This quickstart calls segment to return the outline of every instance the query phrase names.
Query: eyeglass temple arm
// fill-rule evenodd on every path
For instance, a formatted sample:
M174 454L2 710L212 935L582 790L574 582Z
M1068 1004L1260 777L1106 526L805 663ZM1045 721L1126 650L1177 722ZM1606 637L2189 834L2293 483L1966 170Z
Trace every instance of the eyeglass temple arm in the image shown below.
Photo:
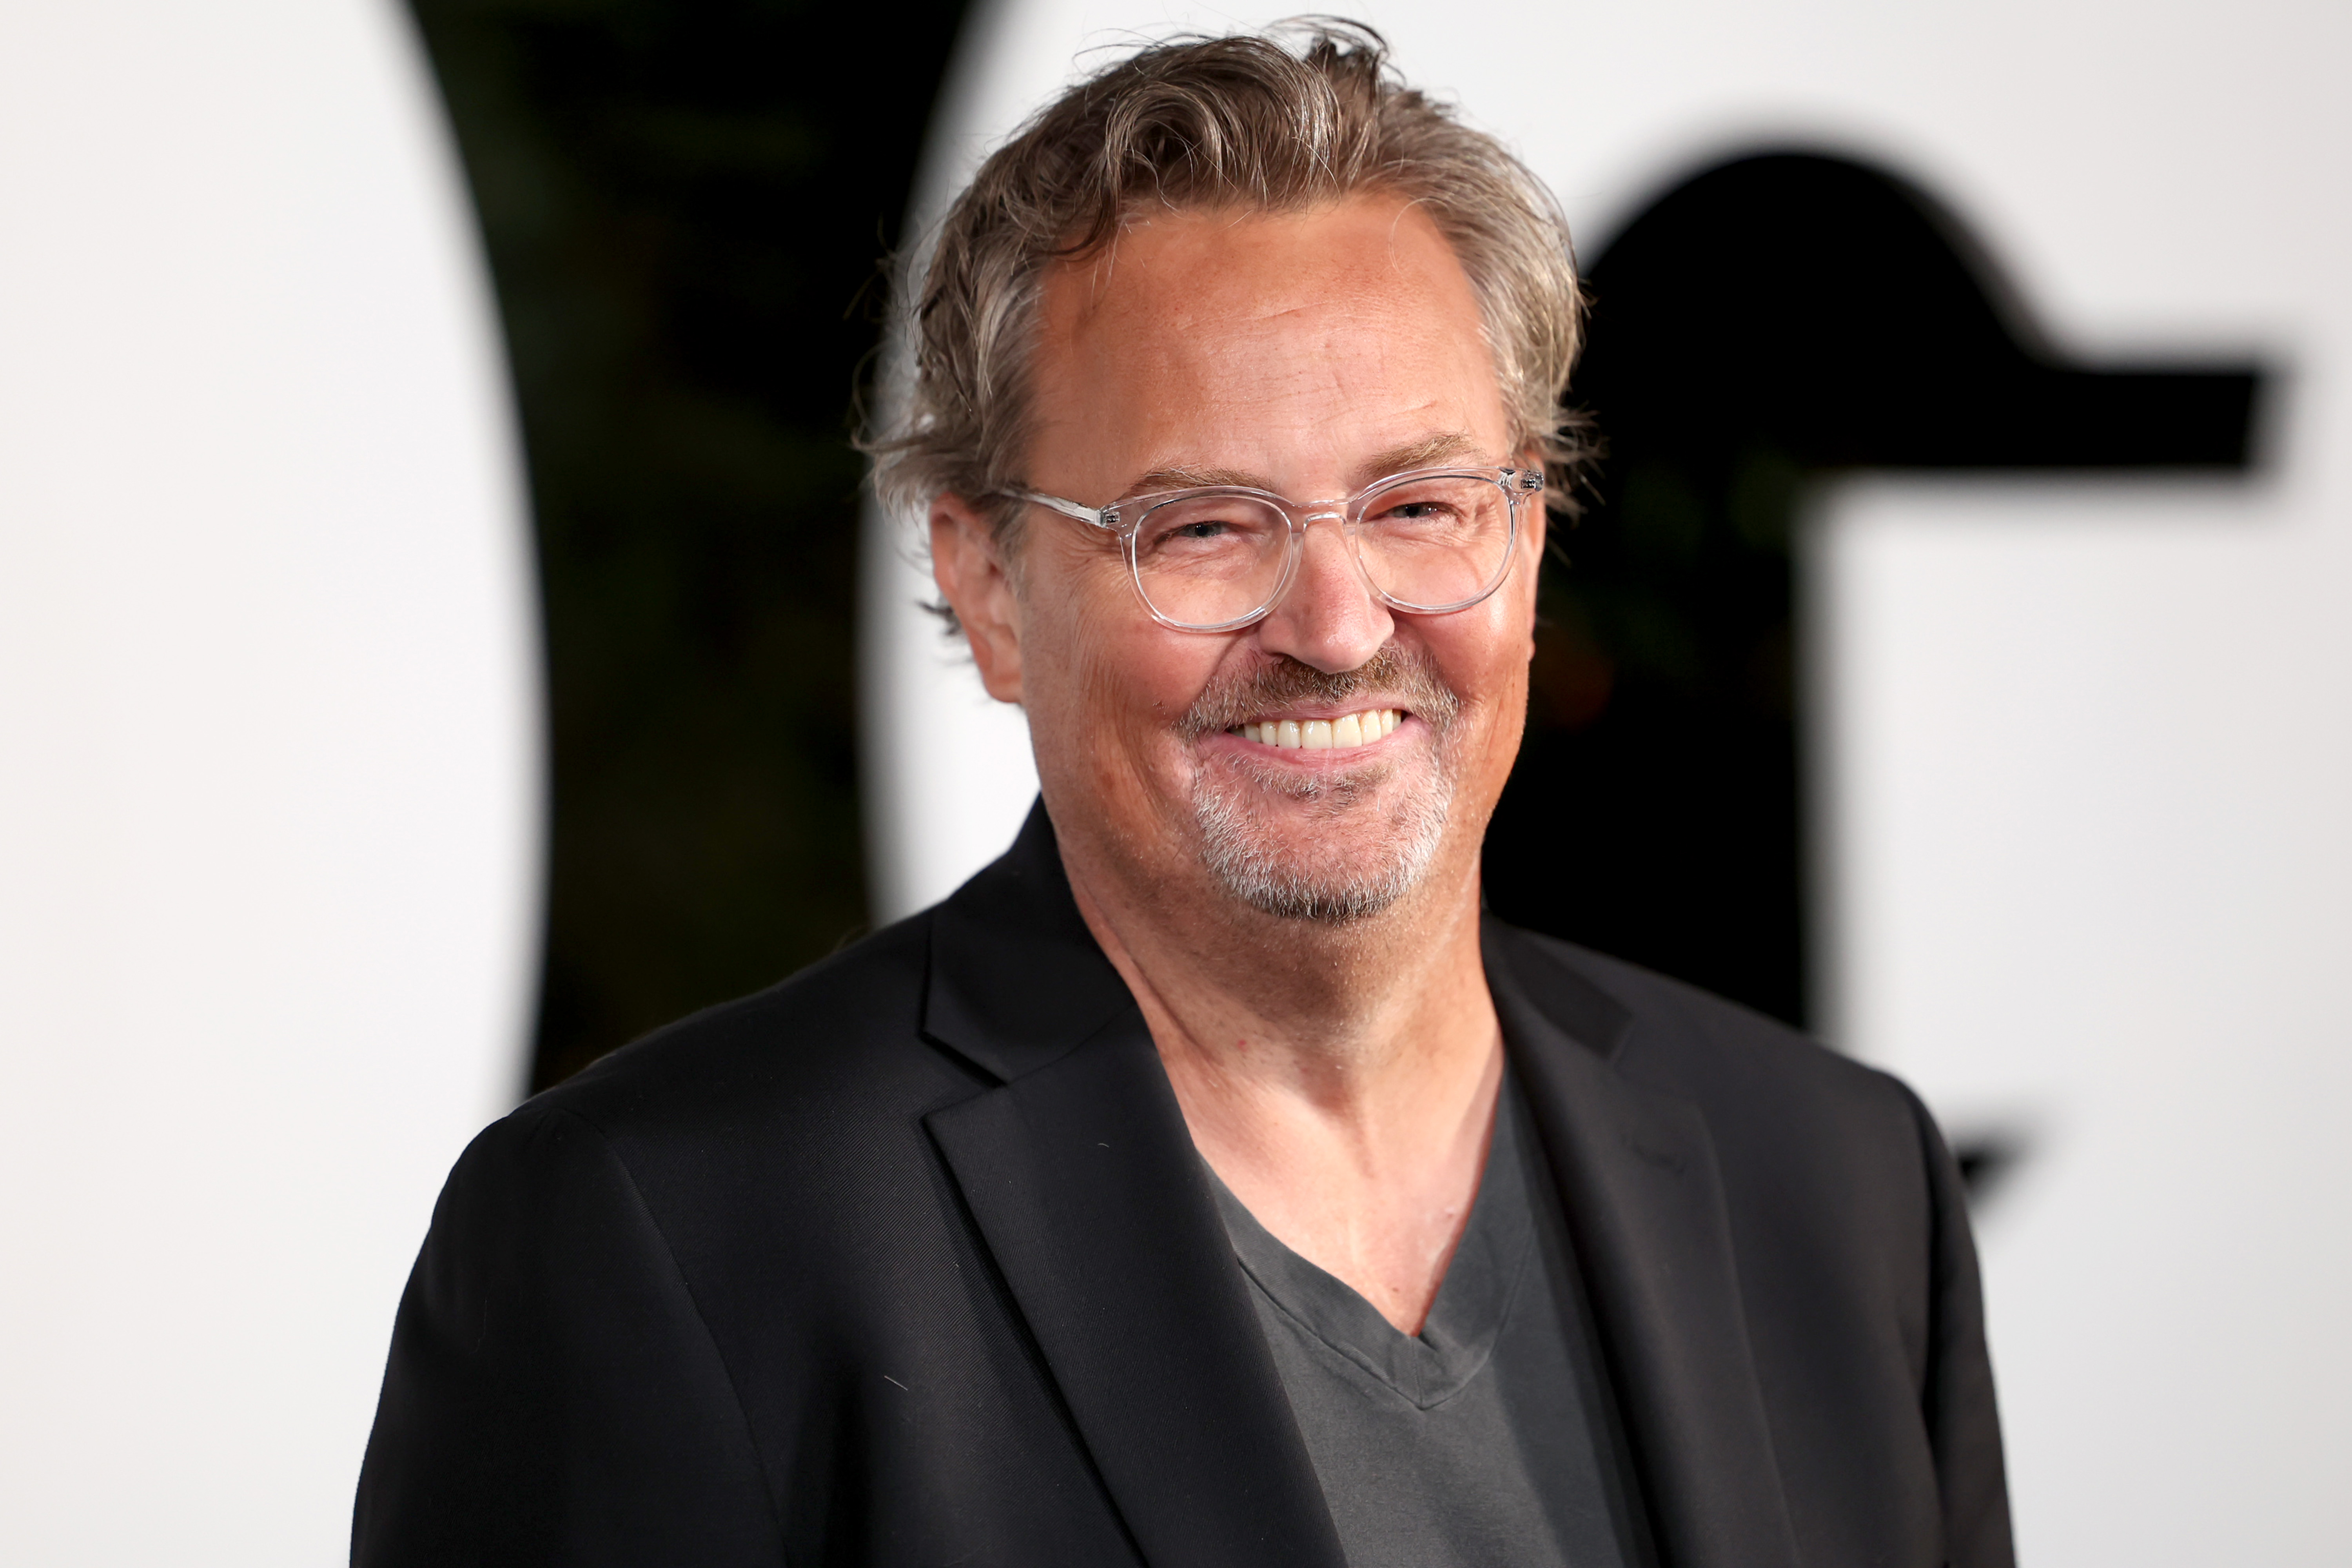
M1064 499L1029 491L1012 492L1014 499L1043 506L1090 526L1108 531L1117 531L1116 515L1118 508L1091 509Z

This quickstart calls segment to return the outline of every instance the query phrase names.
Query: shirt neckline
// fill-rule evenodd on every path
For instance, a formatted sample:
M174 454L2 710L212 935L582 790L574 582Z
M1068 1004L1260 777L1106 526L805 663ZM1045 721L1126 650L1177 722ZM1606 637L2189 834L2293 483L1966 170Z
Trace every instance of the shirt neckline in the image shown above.
M1214 1173L1208 1173L1237 1259L1256 1290L1299 1331L1423 1410L1433 1409L1458 1394L1488 1363L1535 1248L1532 1202L1523 1152L1528 1146L1519 1099L1507 1073L1497 1105L1492 1138L1473 1208L1420 1335L1402 1334L1353 1288L1296 1252L1271 1234Z

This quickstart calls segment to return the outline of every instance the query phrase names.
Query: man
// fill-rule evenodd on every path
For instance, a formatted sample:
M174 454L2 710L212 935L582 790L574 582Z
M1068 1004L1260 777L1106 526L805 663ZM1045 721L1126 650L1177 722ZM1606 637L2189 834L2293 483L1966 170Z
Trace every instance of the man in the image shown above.
M1011 852L946 902L766 993L664 1030L537 1099L478 1139L453 1173L402 1310L357 1509L359 1563L1687 1565L2008 1563L2008 1520L1973 1255L1954 1165L1904 1088L1722 1001L1481 917L1479 843L1520 739L1545 509L1580 456L1560 408L1579 321L1567 237L1548 195L1505 152L1393 80L1370 34L1335 26L1299 40L1193 40L1143 51L1076 88L988 163L943 225L919 292L913 414L878 449L883 493L927 510L939 584L990 691L1028 715L1043 798Z

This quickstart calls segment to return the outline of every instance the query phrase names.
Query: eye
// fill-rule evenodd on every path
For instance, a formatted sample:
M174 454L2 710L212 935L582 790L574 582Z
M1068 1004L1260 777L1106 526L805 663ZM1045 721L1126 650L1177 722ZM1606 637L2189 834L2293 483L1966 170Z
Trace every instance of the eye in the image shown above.
M1197 514L1157 520L1144 533L1144 542L1152 548L1172 548L1227 542L1238 531L1234 519L1214 513Z
M1176 552L1193 557L1261 546L1270 530L1279 531L1279 518L1247 500L1230 498L1205 498L1167 504L1150 514L1138 538L1145 552Z
M1381 507L1370 520L1377 523L1424 523L1454 521L1461 516L1461 509L1448 500L1426 496L1396 500Z

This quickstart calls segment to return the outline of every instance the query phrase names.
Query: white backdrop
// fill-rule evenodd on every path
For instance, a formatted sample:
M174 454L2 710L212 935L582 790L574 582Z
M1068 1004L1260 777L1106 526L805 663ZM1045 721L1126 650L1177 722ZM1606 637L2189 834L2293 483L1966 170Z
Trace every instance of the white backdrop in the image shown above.
M537 636L518 458L486 280L438 103L394 0L10 0L0 7L0 1561L30 1564L326 1564L345 1559L353 1487L398 1295L442 1178L467 1135L518 1098L536 942L540 795Z
M2264 475L2250 482L1865 480L1820 497L1802 552L1821 869L1819 1008L1838 1044L1907 1074L1954 1126L2023 1131L2028 1152L1980 1218L2023 1554L2030 1564L2323 1563L2341 1557L2336 1498L2352 1467L2352 1346L2336 1328L2352 1296L2352 1188L2329 1123L2352 1085L2352 618L2342 607L2352 586L2352 212L2343 199L2352 143L2352 11L2310 0L2118 4L2099 0L1595 4L1365 0L1417 83L1451 91L1554 184L1589 254L1677 178L1729 153L1792 144L1852 154L1909 176L1958 210L2064 350L2079 359L2261 358L2276 373ZM896 525L869 519L865 710L877 914L900 915L944 893L1007 843L1034 785L1018 713L991 706L916 605L929 588ZM997 0L967 31L917 208L933 212L983 153L1070 76L1080 51L1181 22L1217 31L1266 18L1075 0Z

